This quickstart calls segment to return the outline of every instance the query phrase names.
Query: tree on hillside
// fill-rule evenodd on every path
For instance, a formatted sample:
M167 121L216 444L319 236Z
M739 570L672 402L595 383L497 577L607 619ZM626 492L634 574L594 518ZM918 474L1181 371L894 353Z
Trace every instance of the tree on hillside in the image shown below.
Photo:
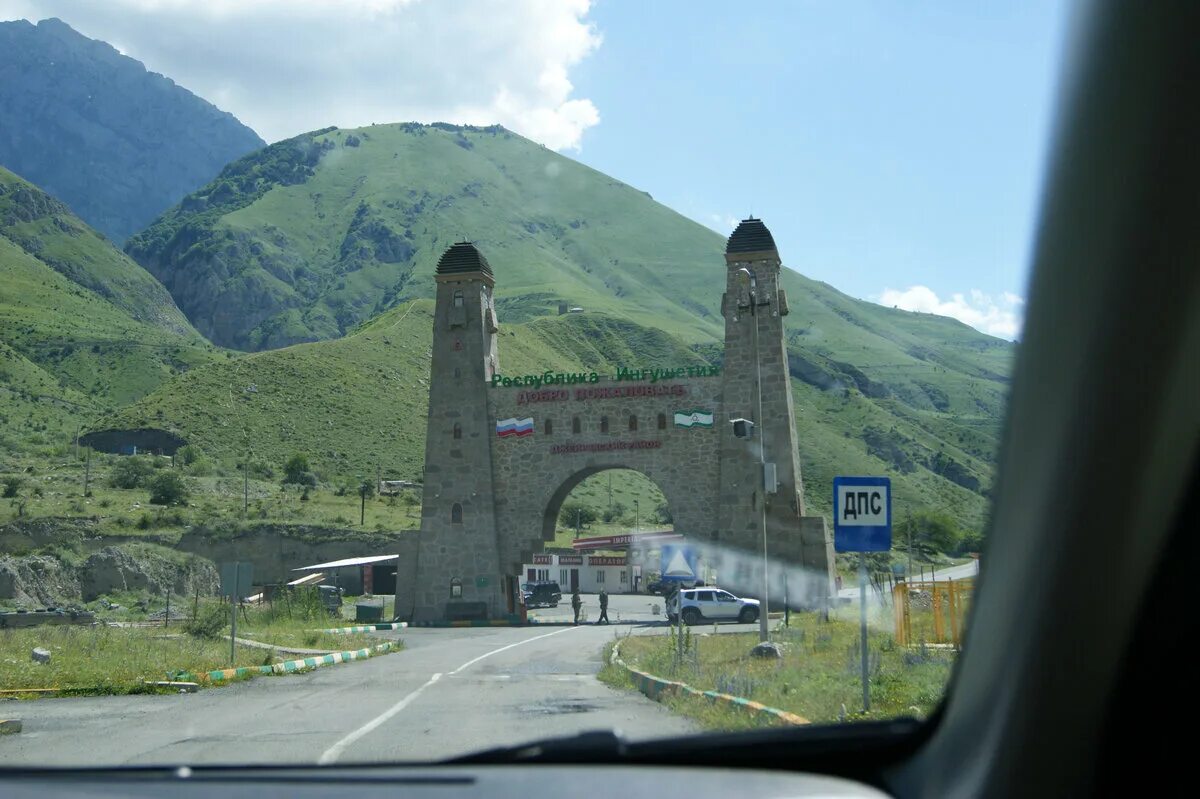
M559 514L560 523L564 526L570 528L586 526L595 522L598 517L596 510L591 506L576 500L569 500L563 504Z
M285 463L283 468L284 474L283 483L311 486L316 486L316 478L311 472L307 456L302 453L294 453Z
M897 546L908 547L911 540L912 552L927 558L938 553L950 553L956 551L963 534L953 517L941 512L929 510L920 510L907 516L896 526L895 539Z
M204 452L197 446L193 444L189 444L180 448L176 453L176 460L183 466L189 466L204 458Z
M155 477L150 483L150 503L158 505L179 505L186 504L189 494L187 487L180 475L174 471L164 471Z
M603 521L609 523L620 520L625 514L627 510L626 506L620 502L616 502L604 510L601 517Z
M120 456L110 472L109 481L114 488L129 489L137 488L146 484L155 470L151 459L146 456Z
M664 524L673 524L673 516L666 502L662 502L655 508L655 517L658 522Z

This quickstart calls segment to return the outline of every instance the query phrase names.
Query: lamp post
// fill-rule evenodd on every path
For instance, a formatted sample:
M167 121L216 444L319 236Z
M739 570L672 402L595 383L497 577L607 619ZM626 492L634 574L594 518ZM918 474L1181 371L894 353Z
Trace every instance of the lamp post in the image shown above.
M635 518L634 533L638 532L640 519L639 514L639 501L635 499L634 501L635 511Z
M765 429L762 408L762 386L761 365L759 349L759 332L758 313L759 303L756 274L745 266L737 271L738 280L748 292L752 325L752 348L756 374L755 386L756 400L755 420L759 430L759 486L762 490L762 501L758 503L762 533L763 557L762 597L759 618L759 627L760 641L769 641L769 627L768 622L769 606L768 589L769 591L767 535L766 495Z

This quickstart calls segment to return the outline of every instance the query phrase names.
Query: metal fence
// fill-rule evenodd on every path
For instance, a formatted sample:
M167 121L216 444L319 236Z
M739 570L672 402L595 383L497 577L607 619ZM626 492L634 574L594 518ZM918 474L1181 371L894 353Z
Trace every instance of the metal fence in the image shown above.
M907 646L920 642L950 644L961 648L967 613L973 596L974 578L960 580L899 582L893 587L893 606L895 617L895 638L898 645ZM918 641L914 641L913 629L916 621Z

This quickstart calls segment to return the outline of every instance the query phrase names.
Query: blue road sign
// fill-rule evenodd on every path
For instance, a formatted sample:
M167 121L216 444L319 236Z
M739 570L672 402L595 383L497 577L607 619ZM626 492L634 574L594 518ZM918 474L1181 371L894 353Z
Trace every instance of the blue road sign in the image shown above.
M661 552L661 577L662 581L693 582L698 579L698 553L694 547L677 544L663 544Z
M868 552L887 551L891 549L891 512L890 479L885 477L865 477L839 476L834 478L834 543L836 552Z

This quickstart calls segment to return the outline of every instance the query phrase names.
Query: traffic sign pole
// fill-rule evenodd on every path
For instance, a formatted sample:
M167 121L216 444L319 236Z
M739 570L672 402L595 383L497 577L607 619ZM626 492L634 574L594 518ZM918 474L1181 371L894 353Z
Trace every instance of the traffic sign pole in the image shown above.
M860 596L861 677L862 681L863 713L870 713L870 697L868 672L867 619L867 580L866 557L865 553L860 553L859 574Z
M834 536L835 552L860 552L859 567L860 599L860 637L861 675L864 713L870 712L869 661L867 618L867 581L866 552L890 552L892 524L890 479L885 477L859 477L837 476L833 480L834 496Z

